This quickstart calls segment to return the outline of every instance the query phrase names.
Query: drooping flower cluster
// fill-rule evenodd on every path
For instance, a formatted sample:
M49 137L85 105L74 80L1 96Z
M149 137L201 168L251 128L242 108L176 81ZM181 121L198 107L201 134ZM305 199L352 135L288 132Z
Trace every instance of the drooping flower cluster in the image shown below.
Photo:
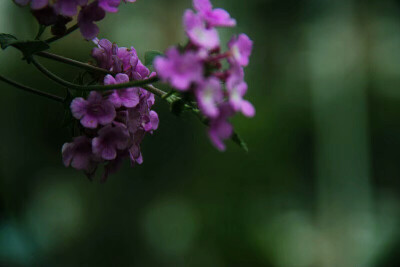
M189 10L184 13L183 22L189 42L183 49L172 47L167 50L164 57L157 57L154 62L154 66L158 75L162 80L171 84L176 90L184 92L193 92L201 111L209 120L209 136L213 144L220 150L225 150L224 140L229 138L233 133L233 128L227 120L239 111L249 118L255 115L255 110L252 104L243 98L247 90L247 85L244 79L244 67L248 65L253 43L245 33L232 37L228 44L229 51L220 53L220 39L216 27L234 27L236 23L224 9L213 9L209 0L193 0L193 5L196 12ZM221 61L225 59L229 62L229 69L223 71Z
M91 40L97 36L99 32L99 27L94 23L101 20L105 17L106 12L114 13L118 11L121 0L97 0L93 1L87 0L13 0L19 5L24 6L30 4L32 12L39 22L41 24L48 26L53 25L53 33L57 35L62 33L66 30L66 25L74 16L78 15L78 24L81 32L85 39ZM123 2L136 2L136 0L123 0Z
M76 119L80 120L81 135L75 138L72 143L65 143L62 150L64 164L85 172L90 177L94 174L99 164L105 164L105 171L103 175L103 181L107 178L108 174L115 171L124 158L129 158L132 164L141 164L143 160L140 149L140 145L146 133L151 133L158 128L159 121L157 113L151 109L155 102L154 95L141 88L128 88L124 89L108 91L103 93L92 91L86 99L79 97L74 99L70 106L72 114ZM104 76L104 85L126 83L132 80L139 80L154 76L140 61L134 49L121 48L105 39L95 41L98 46L92 50L92 54L99 66L117 74Z

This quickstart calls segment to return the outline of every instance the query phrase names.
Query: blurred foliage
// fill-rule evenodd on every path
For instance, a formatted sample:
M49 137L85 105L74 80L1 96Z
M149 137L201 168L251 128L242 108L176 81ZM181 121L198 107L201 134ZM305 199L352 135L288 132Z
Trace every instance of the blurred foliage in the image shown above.
M250 153L245 153L230 141L227 153L219 153L209 143L203 125L188 113L178 118L170 113L166 104L159 100L156 107L160 117L160 127L153 136L146 137L143 146L144 164L131 169L127 164L105 184L93 183L87 180L83 173L64 168L61 161L61 145L71 139L68 130L62 127L64 111L62 106L1 84L0 117L2 122L0 154L0 266L280 266L284 267L333 266L399 266L400 154L400 1L324 0L213 0L214 6L226 8L238 22L238 28L220 30L222 40L225 44L233 33L246 32L255 42L254 52L246 74L249 86L248 97L256 106L257 114L254 119L236 118L234 122L236 129L247 142ZM116 42L122 46L134 46L143 60L146 50L164 51L169 45L185 42L181 21L184 10L192 5L190 0L141 0L134 4L122 6L118 14L110 14L100 25L100 36ZM28 85L62 95L66 92L62 88L43 77L31 66L22 61L19 51L9 49L0 52L0 73ZM19 8L10 1L0 1L0 31L26 39L35 37L38 27L27 8ZM83 41L78 32L53 45L52 52L86 62L90 60L91 43ZM79 70L42 59L43 63L55 72L72 82Z

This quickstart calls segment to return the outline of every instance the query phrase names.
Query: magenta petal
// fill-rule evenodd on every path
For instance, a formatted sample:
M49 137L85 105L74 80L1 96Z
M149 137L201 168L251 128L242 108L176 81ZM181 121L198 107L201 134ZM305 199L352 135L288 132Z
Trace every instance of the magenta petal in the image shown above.
M138 164L141 165L143 162L143 158L141 153L138 155L140 156L135 159Z
M229 104L225 103L224 103L220 105L220 107L219 116L216 118L211 120L208 134L210 139L216 148L222 151L225 150L225 146L223 142L223 141L227 139L231 136L233 132L233 128L231 124L228 122L228 118L234 114L233 110L232 109Z
M159 76L165 81L169 81L173 87L179 90L183 91L188 90L192 83L201 81L203 78L203 64L197 53L191 51L187 51L181 55L177 48L174 47L167 50L166 57L156 57L154 67Z
M54 7L58 13L65 16L72 17L76 15L78 10L77 8L79 3L75 0L58 0L54 5Z
M254 117L256 112L254 107L249 101L245 100L243 100L242 103L241 110L244 115L248 117Z
M92 144L93 153L101 157L106 160L112 160L116 158L117 154L117 149L122 150L126 149L128 145L129 139L129 134L126 128L119 126L114 127L110 125L108 125L99 130L98 133L99 136L93 139Z
M120 3L120 0L99 0L99 6L103 9L108 12L114 13L118 12L118 7Z
M99 28L94 23L95 21L99 21L105 17L105 11L101 8L98 5L98 1L95 1L90 4L82 9L79 14L78 17L78 24L80 28L80 30L82 34L87 40L91 40L95 38L99 32Z
M215 28L207 28L202 18L191 10L187 10L184 14L183 21L184 27L185 25L185 30L187 34L192 42L200 47L205 48L210 50L214 49L218 47L220 42L218 32Z
M86 40L90 40L94 38L98 35L99 31L99 29L97 25L90 21L82 21L78 23L80 28L80 31L83 36Z
M112 160L116 158L117 154L116 150L114 148L110 147L107 147L102 150L102 154L101 155L103 159L108 160Z
M150 114L150 121L152 126L152 130L157 130L159 123L159 119L158 115L155 111L151 110L153 111L150 111L149 116Z
M88 172L92 172L95 168L96 164L93 157L92 150L91 140L85 136L76 137L72 143L67 143L63 145L62 150L63 162L66 167L71 165L74 168L80 170L84 170Z
M73 156L73 144L71 143L65 143L62 147L63 162L66 167L68 167L71 163Z
M129 82L129 78L128 75L122 73L118 73L115 78L115 79L118 84L122 83L126 83Z
M70 106L72 113L73 116L77 119L81 119L86 113L87 104L88 102L84 99L80 97L81 98L76 98L72 101Z
M236 20L231 18L229 13L226 10L222 9L214 9L209 15L205 17L205 18L211 27L232 27L236 26Z
M212 5L210 1L211 0L193 0L193 5L195 9L199 12L207 12L212 10Z
M97 128L98 124L98 119L90 115L85 115L80 121L83 126L90 129L94 129Z
M195 92L197 100L199 107L203 114L211 118L216 118L219 114L218 104L223 100L223 94L221 85L219 79L213 77L203 82L197 87Z
M217 133L211 130L209 132L209 137L211 141L216 148L221 151L225 151L226 149L226 147L224 143L218 135Z
M105 76L104 80L104 84L107 85L116 84L116 80L115 79L112 75L109 74Z
M236 63L240 65L241 66L247 66L249 63L249 58L252 52L253 43L250 39L246 34L241 34L237 37L238 38L234 37L229 41L228 45L230 49L231 59L230 57L230 62L234 64Z

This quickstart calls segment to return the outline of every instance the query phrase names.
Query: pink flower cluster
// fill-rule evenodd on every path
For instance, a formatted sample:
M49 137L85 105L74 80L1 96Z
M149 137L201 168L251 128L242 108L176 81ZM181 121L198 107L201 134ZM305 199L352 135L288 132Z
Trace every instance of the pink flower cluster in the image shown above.
M151 133L158 128L159 121L157 113L151 109L155 102L154 95L141 88L127 88L120 90L114 90L103 93L92 91L86 99L79 97L74 99L70 106L73 116L80 121L81 135L75 138L72 143L63 144L62 152L64 164L79 170L84 170L90 179L94 174L99 164L105 164L105 171L103 175L103 181L107 179L108 174L117 170L119 165L124 158L130 158L132 165L143 163L140 145L146 133ZM154 76L139 60L134 48L130 49L118 46L105 39L95 41L99 46L93 49L92 54L99 66L118 74L115 75L105 75L103 84L108 85L126 83L132 80L139 80Z
M30 4L30 6L34 15L41 24L48 26L52 25L56 26L55 28L65 28L65 24L69 22L74 16L78 15L78 24L81 32L85 39L91 40L97 36L99 32L99 29L95 22L102 20L108 12L114 13L118 11L121 0L96 0L89 3L89 0L13 0L19 5L24 6ZM123 0L125 2L136 2L136 0Z
M233 133L233 128L227 120L239 111L249 118L255 115L255 110L252 104L243 98L247 90L247 85L244 79L244 67L248 65L253 43L245 33L232 37L228 44L229 51L221 53L219 35L216 27L232 27L236 25L236 21L230 17L229 13L222 9L213 9L209 0L193 0L193 4L196 11L188 10L184 13L183 22L186 33L189 38L189 42L183 50L173 46L167 50L164 57L157 57L154 62L155 69L159 77L177 90L183 92L192 92L196 98L199 107L202 112L210 121L209 136L213 144L220 150L225 150L224 140L230 138ZM223 70L221 60L227 60L229 64L229 69Z

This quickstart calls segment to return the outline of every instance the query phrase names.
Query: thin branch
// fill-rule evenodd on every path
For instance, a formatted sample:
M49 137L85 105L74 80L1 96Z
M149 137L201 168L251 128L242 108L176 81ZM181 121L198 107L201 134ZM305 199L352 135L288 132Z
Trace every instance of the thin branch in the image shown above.
M113 74L113 72L109 71L108 70L93 66L89 64L78 61L51 53L42 51L44 52L39 52L34 55L36 55L45 58L57 61L63 63L67 64L94 72L97 72L103 74Z
M142 87L149 84L154 83L158 81L158 77L149 78L149 79L133 81L126 83L107 85L95 85L85 86L72 83L65 80L59 77L48 70L43 66L32 56L31 60L35 67L45 75L49 78L58 83L62 85L71 89L83 91L104 91L134 87ZM149 91L155 94L160 97L162 97L161 90L155 90L149 89Z
M167 94L167 93L157 88L150 84L149 85L145 85L141 87L148 91L162 98Z
M37 34L35 38L35 40L40 40L40 38L46 29L48 27L40 24L39 25L39 29Z
M55 101L63 103L64 101L65 100L61 97L47 93L34 89L24 85L20 84L1 75L0 76L0 80L13 86L21 90L32 93L32 94L36 94L36 95L45 97L49 99L55 100Z
M67 64L85 69L89 71L97 72L103 74L115 74L114 72L110 71L84 63L68 58L54 54L46 52L41 52L34 54L41 57L42 57L60 62ZM144 85L142 88L154 94L163 98L167 95L167 93L157 88L152 85Z
M58 40L68 35L79 28L78 24L76 24L67 29L64 35L60 36L55 36L50 38L45 41L45 42L49 44Z

